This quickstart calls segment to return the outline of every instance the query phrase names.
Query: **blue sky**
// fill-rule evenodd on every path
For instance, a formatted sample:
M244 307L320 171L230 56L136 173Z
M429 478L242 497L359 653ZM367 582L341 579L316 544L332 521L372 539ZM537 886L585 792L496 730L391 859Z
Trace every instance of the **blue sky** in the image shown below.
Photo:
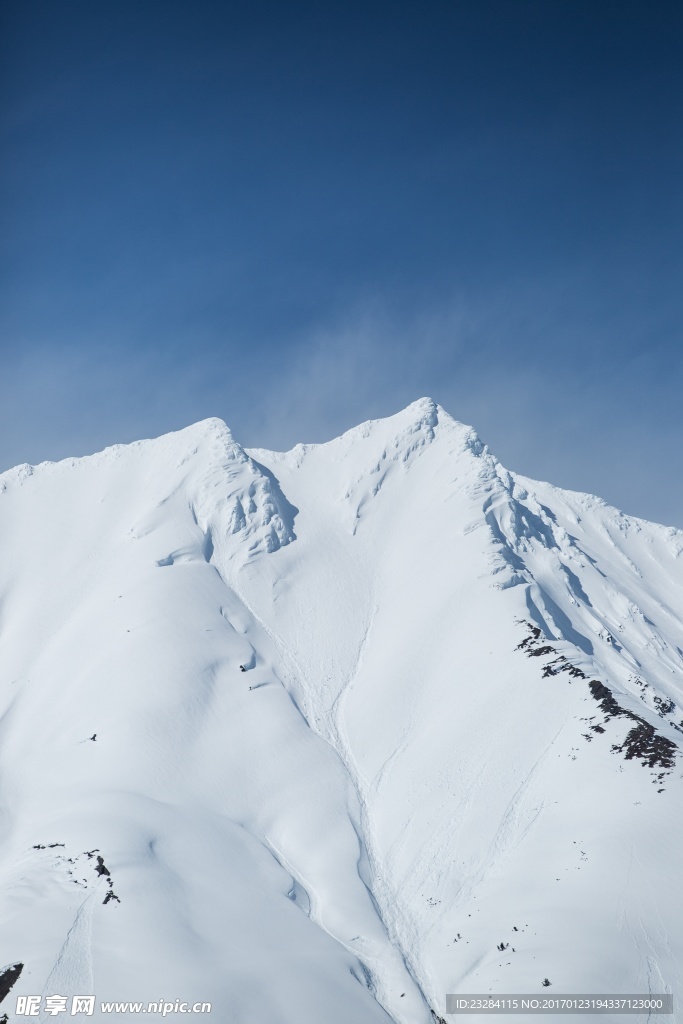
M683 9L678 3L619 0L453 0L449 3L138 1L5 0L0 37L0 195L2 400L0 404L0 467L76 454L174 429L213 414L225 418L242 444L278 448L329 438L364 419L389 414L426 393L476 430L511 469L601 495L627 511L683 527L682 306Z

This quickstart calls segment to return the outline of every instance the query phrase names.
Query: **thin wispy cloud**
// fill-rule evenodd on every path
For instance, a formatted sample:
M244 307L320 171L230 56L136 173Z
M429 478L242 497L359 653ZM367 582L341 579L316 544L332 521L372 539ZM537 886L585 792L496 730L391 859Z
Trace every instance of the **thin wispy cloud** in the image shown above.
M124 0L114 8L11 4L1 45L4 86L0 92L1 218L0 354L4 387L0 409L0 465L82 454L110 444L165 432L213 414L225 419L243 444L276 448L327 439L362 420L388 414L426 393L475 428L510 468L601 494L632 512L681 523L681 485L673 471L683 438L679 404L682 340L680 159L680 6L634 4L514 5L498 0L472 5L288 5L169 4L162 24L152 11Z

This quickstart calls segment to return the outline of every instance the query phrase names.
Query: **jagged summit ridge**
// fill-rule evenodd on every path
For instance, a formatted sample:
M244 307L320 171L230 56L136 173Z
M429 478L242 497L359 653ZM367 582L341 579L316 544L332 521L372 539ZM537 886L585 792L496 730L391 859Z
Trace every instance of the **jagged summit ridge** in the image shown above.
M425 397L415 401L397 413L381 418L368 420L351 428L330 441L314 444L299 443L289 452L268 452L274 457L291 454L300 456L309 451L330 446L334 449L353 446L360 441L374 437L384 439L388 446L398 451L405 443L418 445L433 441L438 427L459 433L474 451L484 451L485 447L478 437L474 428L456 420L432 398ZM248 449L264 453L267 449Z
M70 457L57 461L46 461L36 464L23 463L0 473L0 481L6 483L25 479L37 472L52 474L79 467L88 468L101 463L115 463L128 453L143 453L151 448L156 448L160 457L174 451L180 460L198 452L202 444L213 441L224 448L226 452L240 448L226 423L219 418L212 417L197 422L181 429L164 434L154 438L138 440L126 444L122 443L113 444L96 453L78 457Z
M111 470L123 476L138 477L157 509L163 509L172 496L180 491L186 492L197 523L203 532L202 552L212 552L217 543L225 558L245 561L261 553L271 552L294 540L293 524L296 510L288 503L271 474L247 454L223 420L210 417L183 429L152 439L111 446L94 455L16 467L0 475L0 493L39 478L53 478L72 473L104 476ZM167 565L185 557L182 552L169 552L164 556ZM150 513L146 513L141 525L133 527L133 532L147 532ZM156 522L164 517L162 512L150 514Z

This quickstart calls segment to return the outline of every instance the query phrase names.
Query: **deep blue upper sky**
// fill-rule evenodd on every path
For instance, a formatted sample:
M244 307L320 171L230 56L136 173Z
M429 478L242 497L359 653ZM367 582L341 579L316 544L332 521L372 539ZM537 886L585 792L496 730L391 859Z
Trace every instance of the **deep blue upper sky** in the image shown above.
M0 236L2 245L0 467L75 454L177 428L212 414L226 419L240 442L277 448L328 438L363 419L390 413L426 393L476 429L509 468L599 494L630 512L683 526L682 312L683 5L665 0L452 0L448 2L289 2L4 0L0 63Z

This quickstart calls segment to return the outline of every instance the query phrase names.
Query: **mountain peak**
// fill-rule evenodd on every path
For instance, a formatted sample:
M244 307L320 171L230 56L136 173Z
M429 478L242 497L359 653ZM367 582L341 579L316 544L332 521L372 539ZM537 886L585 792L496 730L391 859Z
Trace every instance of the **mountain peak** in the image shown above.
M98 998L207 999L222 1019L427 1024L443 1017L446 992L509 990L539 992L545 976L568 991L591 991L599 971L605 991L630 991L656 961L658 985L680 997L681 901L676 898L682 842L675 820L682 793L676 746L683 732L683 542L680 536L622 516L597 501L506 474L472 430L425 397L391 416L362 424L333 441L280 453L244 451L221 418L81 459L18 469L0 479L0 821L0 964L27 966L21 978L9 972L13 997L36 991L90 992L96 975Z
M432 427L436 426L439 420L439 413L444 414L444 410L430 397L422 397L409 404L399 415L413 418L418 422L427 422Z

